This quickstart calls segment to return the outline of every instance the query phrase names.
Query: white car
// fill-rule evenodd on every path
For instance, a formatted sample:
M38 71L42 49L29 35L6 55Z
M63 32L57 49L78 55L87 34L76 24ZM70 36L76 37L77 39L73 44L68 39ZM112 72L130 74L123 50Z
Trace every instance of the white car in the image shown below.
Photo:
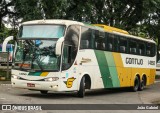
M156 70L159 71L160 71L160 60L159 60L156 65Z

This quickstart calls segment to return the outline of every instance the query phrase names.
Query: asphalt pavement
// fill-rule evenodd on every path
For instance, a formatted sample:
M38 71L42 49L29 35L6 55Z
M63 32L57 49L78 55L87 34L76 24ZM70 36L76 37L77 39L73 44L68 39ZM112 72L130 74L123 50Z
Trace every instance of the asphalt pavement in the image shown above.
M144 91L133 92L129 91L126 89L113 89L101 90L103 89L97 90L86 91L86 96L83 98L79 98L74 94L76 93L68 92L50 92L46 95L42 95L39 91L32 91L25 89L12 88L10 83L12 82L8 81L0 81L0 104L55 104L83 104L132 104L159 104L160 106L160 79L156 79L154 84L144 89ZM159 111L155 110L125 110L121 110L81 110L83 111L77 110L57 110L51 111L53 110L39 111L0 111L0 113L15 113L19 112L36 113L76 113L74 112L81 113L113 113L111 112L118 113L159 113ZM158 70L157 75L160 76L160 72ZM94 106L94 108L96 109L96 106Z

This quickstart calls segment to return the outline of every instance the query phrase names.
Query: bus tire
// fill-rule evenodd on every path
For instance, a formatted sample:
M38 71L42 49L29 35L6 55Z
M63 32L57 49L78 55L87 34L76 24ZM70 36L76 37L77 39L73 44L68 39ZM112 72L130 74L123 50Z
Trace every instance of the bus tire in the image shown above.
M49 92L47 91L40 91L41 94L47 94Z
M143 75L141 82L140 82L138 90L141 91L144 89L145 85L145 77Z
M139 79L137 75L134 80L134 86L132 87L132 91L136 92L137 91L139 87L139 82L140 84Z
M83 98L85 95L85 77L82 77L80 84L79 91L77 92L77 96L81 98Z

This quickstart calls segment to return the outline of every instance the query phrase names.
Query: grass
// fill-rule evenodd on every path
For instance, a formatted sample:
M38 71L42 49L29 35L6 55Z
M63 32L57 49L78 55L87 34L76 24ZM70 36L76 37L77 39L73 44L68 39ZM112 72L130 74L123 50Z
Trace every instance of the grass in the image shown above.
M160 75L156 75L155 78L156 79L160 79Z
M0 76L4 76L3 77L8 73L6 71L0 70Z

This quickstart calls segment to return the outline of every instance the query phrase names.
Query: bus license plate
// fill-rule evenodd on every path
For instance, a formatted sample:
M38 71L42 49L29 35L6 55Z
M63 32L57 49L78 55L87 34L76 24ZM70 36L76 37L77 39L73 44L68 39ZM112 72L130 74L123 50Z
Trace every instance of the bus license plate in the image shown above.
M35 84L31 83L27 83L27 87L35 87Z

